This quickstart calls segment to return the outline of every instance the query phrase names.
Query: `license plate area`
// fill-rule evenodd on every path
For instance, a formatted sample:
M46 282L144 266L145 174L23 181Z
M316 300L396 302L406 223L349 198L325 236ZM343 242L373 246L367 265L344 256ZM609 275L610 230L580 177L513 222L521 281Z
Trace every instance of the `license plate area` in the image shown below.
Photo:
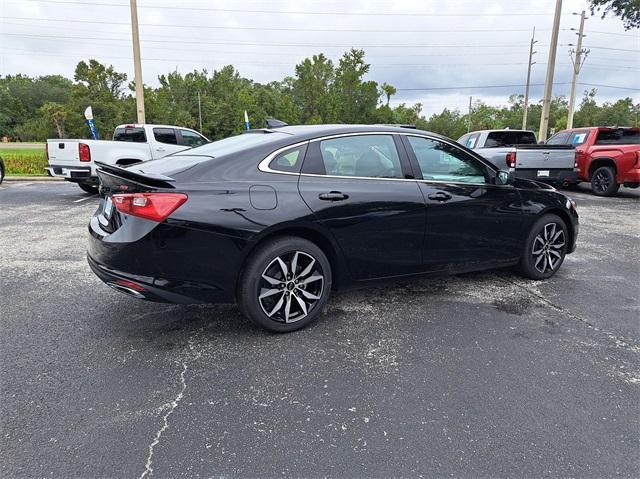
M549 177L549 170L538 170L537 172L537 176L540 177Z

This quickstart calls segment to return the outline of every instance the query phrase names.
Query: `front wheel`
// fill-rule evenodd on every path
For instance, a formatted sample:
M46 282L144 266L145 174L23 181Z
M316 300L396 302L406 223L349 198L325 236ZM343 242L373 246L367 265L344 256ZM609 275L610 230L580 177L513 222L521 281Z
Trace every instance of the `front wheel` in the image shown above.
M594 194L600 196L612 196L616 194L620 186L616 181L615 175L615 171L612 167L604 166L594 170L591 180L591 186Z
M563 219L556 215L548 214L540 218L533 226L528 236L520 263L521 273L526 277L537 280L549 278L555 274L563 263L568 247L569 238L567 226Z
M99 188L97 184L89 183L84 183L82 182L77 185L85 192L93 195L98 194Z
M304 327L320 316L329 297L332 283L331 267L327 258L323 251L313 243L304 239L295 237L282 237L270 241L259 248L248 261L240 280L238 291L238 303L242 311L251 321L273 332L290 332Z

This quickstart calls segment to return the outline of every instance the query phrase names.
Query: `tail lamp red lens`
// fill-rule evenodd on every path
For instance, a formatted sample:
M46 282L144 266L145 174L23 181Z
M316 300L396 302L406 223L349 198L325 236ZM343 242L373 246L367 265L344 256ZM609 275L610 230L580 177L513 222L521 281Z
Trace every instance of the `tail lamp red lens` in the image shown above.
M636 167L640 167L640 151L637 151L635 152L636 156L636 161L634 165Z
M89 145L83 143L79 143L78 145L79 153L79 160L82 162L90 162L91 160L91 154Z
M510 152L506 154L506 163L509 168L515 168L516 166L516 152Z
M186 194L180 193L135 193L131 194L114 194L111 199L118 211L122 213L139 217L157 222L162 222L181 206L188 198Z
M145 290L146 289L142 286L138 284L128 280L122 279L117 279L115 283L121 286L123 286L134 290L140 292Z

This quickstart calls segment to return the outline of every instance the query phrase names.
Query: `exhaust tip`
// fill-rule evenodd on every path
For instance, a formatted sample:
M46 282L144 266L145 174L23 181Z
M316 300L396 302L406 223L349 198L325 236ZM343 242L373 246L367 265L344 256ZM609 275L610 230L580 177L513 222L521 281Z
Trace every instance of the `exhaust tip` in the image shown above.
M129 295L139 299L145 299L145 296L141 292L134 289L130 287L115 283L111 282L105 284L109 285L108 286L115 290Z

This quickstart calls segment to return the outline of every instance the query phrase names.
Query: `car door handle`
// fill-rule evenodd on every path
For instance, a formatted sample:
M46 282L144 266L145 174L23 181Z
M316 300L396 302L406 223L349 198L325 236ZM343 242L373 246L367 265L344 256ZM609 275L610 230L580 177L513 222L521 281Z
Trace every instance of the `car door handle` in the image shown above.
M320 200L331 201L341 201L349 198L349 196L348 195L338 191L330 191L332 192L325 193L321 193L317 196Z
M156 150L157 151L161 152L165 151L165 148L161 147L157 147Z
M432 200L439 201L443 202L452 199L452 195L449 194L445 192L440 191L429 195L428 194L428 198Z

